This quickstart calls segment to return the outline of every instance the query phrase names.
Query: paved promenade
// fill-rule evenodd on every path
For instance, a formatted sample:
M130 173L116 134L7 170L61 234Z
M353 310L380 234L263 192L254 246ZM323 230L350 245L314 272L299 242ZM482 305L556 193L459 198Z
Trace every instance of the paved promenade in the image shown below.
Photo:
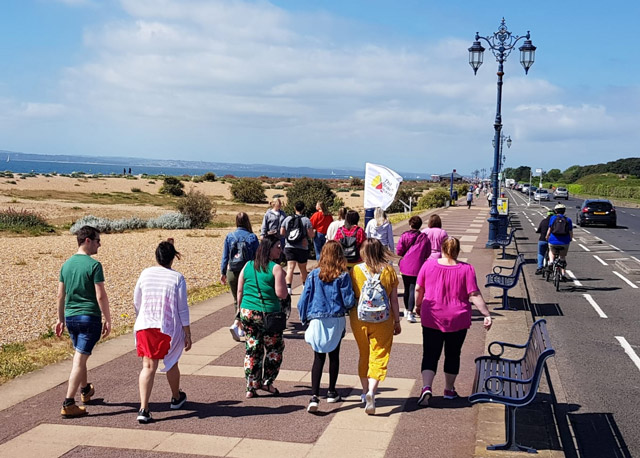
M95 384L96 396L86 407L90 415L75 419L62 419L59 414L71 362L64 361L0 386L0 457L118 457L163 458L188 456L243 457L280 457L359 456L374 457L419 456L442 457L504 456L509 454L486 452L486 444L504 442L504 408L491 405L472 406L467 400L474 375L473 359L486 352L486 344L494 339L521 343L525 341L532 320L526 311L494 313L494 326L488 334L483 330L481 316L476 312L463 349L461 370L456 387L462 398L444 401L441 367L434 383L434 395L428 408L418 408L416 402L420 392L421 326L402 321L402 333L394 339L387 379L381 383L375 416L367 416L360 401L360 391L357 373L357 347L349 328L342 345L338 390L344 398L343 403L327 404L322 398L318 415L305 412L311 394L310 375L313 353L305 342L295 306L302 289L298 276L294 290L294 310L285 336L286 348L281 372L275 384L282 394L278 397L263 396L245 401L243 367L244 345L233 341L227 329L234 315L231 294L226 294L191 307L193 348L181 357L182 387L189 397L182 410L169 409L170 390L162 374L157 375L150 406L155 422L141 426L136 420L139 405L138 376L141 364L135 352L132 334L123 336L97 346L89 362L89 381ZM448 233L461 239L462 248L461 259L475 265L480 288L495 262L496 251L486 249L488 208L482 206L461 206L437 210ZM535 407L522 416L526 425L519 437L522 442L539 448L541 457L564 456L553 443L553 418L544 417L545 409ZM484 288L482 293L492 309L500 303ZM408 227L405 222L396 226L394 231L397 237ZM326 383L324 379L321 395L325 395Z

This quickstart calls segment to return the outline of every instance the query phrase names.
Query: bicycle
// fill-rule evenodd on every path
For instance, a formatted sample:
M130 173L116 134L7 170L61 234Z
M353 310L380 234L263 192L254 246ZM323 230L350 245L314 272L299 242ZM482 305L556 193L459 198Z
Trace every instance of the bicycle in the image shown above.
M566 261L560 258L559 255L560 250L557 246L549 245L549 248L553 250L555 256L554 261L547 266L546 275L546 281L549 281L552 277L556 291L559 291L560 287L560 283L563 277L562 272L566 267Z

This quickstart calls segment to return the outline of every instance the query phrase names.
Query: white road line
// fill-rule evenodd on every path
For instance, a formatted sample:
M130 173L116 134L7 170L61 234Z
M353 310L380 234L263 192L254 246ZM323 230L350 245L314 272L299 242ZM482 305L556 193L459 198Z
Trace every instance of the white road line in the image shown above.
M590 294L582 294L585 298L592 306L601 318L608 318L607 316L595 301Z
M583 228L582 229L583 231L590 234L591 232Z
M633 214L629 214L633 217L637 216L634 214Z
M585 250L585 251L589 252L592 251L585 246L581 244L578 244L579 246Z
M605 240L601 238L596 236L595 238L598 240L599 240L604 243L606 243L606 242Z
M619 277L633 288L637 289L638 287L637 285L625 277L621 274L615 271L612 272Z
M577 280L577 278L573 273L572 271L568 270L566 270L566 273L572 278L575 285L578 286L583 286L579 280Z
M608 264L598 256L597 255L593 255L596 260L597 260L603 265L607 266Z
M629 343L628 343L624 337L620 336L615 336L615 337L635 365L640 371L640 359Z
M623 251L618 248L610 244L609 245L610 247L617 251Z
M536 227L534 223L533 222L529 223L533 226L531 227Z
M636 258L635 256L631 256L631 258L639 262L640 262L640 259Z

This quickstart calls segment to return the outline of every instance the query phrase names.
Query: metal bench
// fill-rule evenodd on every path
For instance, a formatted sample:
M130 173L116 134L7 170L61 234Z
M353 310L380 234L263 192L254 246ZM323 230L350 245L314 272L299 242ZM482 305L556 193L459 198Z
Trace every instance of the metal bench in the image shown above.
M505 237L500 237L496 238L496 244L502 248L502 254L501 259L505 259L506 253L505 255L505 250L507 246L511 243L514 237L514 234L519 228L514 227L511 231L509 235Z
M546 320L540 319L533 324L526 345L519 345L495 341L488 346L489 355L476 358L476 370L473 388L473 394L468 398L471 403L497 403L505 405L506 443L488 446L487 450L525 451L531 453L538 453L535 449L515 443L516 409L532 402L536 395L546 359L555 354L550 341L546 326ZM503 358L505 347L524 349L524 354L521 359L515 360ZM492 353L492 348L495 344L500 346L500 352L496 354Z
M486 283L485 287L492 287L501 288L503 291L501 298L502 298L502 306L495 309L498 310L516 310L508 306L508 290L516 286L522 271L525 261L523 254L519 254L517 257L513 267L499 266L495 266L492 273L486 275ZM511 271L509 275L502 274L503 269Z

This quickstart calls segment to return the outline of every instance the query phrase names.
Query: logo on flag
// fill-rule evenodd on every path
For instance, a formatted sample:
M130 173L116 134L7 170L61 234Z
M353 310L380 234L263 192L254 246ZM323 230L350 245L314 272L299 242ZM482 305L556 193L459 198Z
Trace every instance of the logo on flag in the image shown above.
M383 186L382 179L380 175L378 175L372 180L371 184L375 189L381 191L379 192L383 192Z
M394 171L384 166L370 163L366 163L365 182L369 185L365 186L364 199L364 208L371 208L379 207L385 210L393 203L399 186L402 181L402 177Z

